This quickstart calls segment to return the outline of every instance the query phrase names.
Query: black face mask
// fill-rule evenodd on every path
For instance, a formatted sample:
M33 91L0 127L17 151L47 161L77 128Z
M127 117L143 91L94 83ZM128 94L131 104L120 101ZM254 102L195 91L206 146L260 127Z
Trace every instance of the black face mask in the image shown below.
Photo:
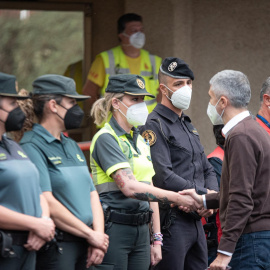
M81 108L77 104L70 108L71 109L66 109L66 108L59 104L62 107L67 110L66 114L64 118L65 119L61 118L58 114L59 117L64 120L64 124L66 129L68 130L71 129L75 129L79 128L83 119L84 115L84 113Z
M1 110L4 110L4 111L9 113L7 118L5 122L5 128L7 132L13 131L17 131L22 129L25 119L26 118L24 112L20 109L22 108L18 107L9 112L5 110L1 108ZM1 120L0 120L0 121L4 122Z

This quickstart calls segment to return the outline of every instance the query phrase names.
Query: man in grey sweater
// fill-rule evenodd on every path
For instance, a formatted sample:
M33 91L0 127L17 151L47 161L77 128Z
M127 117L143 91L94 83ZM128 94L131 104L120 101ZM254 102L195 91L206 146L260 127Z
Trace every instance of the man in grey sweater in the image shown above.
M249 113L247 108L251 95L250 85L248 79L242 72L230 70L225 70L216 74L210 81L210 88L209 92L210 100L208 107L207 113L210 119L213 124L219 124L224 123L225 125L222 131L225 137L225 153L222 170L220 193L214 193L201 196L197 195L193 190L189 190L182 192L193 196L198 207L203 206L210 209L220 207L220 217L223 234L218 249L218 255L215 261L210 265L210 269L217 270L225 270L228 264L235 270L249 270L270 269L270 148L270 137L267 133L253 118Z

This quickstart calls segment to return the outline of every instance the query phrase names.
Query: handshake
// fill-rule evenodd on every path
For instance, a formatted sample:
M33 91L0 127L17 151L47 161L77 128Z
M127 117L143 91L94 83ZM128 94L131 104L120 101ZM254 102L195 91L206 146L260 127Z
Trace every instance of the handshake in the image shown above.
M177 206L178 204L178 208L183 211L188 212L201 210L204 206L203 199L202 195L197 194L195 190L196 189L186 189L188 190L179 191L178 194L179 194L178 203L176 204L171 204L171 207ZM208 190L207 189L207 193L216 193L216 191Z

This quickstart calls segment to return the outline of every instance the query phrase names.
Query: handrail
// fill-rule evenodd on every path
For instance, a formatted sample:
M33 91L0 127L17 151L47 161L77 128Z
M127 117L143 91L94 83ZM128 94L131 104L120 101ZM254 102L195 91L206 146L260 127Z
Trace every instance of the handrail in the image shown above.
M91 142L92 141L86 141L84 142L79 142L77 143L81 150L84 151L89 151L90 150Z

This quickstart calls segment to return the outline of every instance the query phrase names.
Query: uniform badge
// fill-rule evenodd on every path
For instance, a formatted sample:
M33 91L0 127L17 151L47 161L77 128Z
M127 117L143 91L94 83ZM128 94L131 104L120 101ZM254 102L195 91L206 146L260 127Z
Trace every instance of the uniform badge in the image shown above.
M19 155L23 158L27 158L27 156L21 151L17 151L18 155Z
M172 62L168 67L168 71L171 71L169 72L175 71L173 70L177 67L177 63L176 62Z
M83 160L79 154L76 155L77 159L81 162L84 162L84 158Z
M6 154L4 153L0 153L0 160L6 160L7 158Z
M142 80L138 79L136 80L138 85L142 90L143 88L144 90L145 86Z
M142 134L142 136L145 140L149 142L150 146L154 145L156 142L157 138L155 133L151 130L145 130Z

